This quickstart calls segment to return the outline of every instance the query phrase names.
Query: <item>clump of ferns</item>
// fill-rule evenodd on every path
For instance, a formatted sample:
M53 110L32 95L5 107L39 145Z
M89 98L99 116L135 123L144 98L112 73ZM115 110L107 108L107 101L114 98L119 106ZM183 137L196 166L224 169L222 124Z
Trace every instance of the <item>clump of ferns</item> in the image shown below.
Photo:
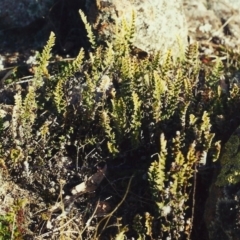
M207 113L204 112L201 120L196 118L194 115L190 115L188 120L189 126L187 131L177 131L176 136L171 140L166 140L163 132L160 137L160 151L157 160L153 161L148 171L148 179L152 191L152 195L157 207L157 213L154 217L160 219L161 227L159 230L160 237L175 239L181 239L182 237L190 239L191 231L193 220L193 215L186 216L186 210L190 207L189 200L194 201L195 183L196 179L192 182L197 169L198 164L206 164L206 161L209 150L214 150L210 158L215 161L218 157L220 152L219 142L213 142L214 134L210 132L211 124ZM188 139L191 135L187 132L191 132L195 132L190 143ZM194 204L191 210L192 214L193 214Z
M183 63L173 61L170 50L161 63L159 52L151 59L140 61L130 55L128 51L124 51L124 53L121 57L116 59L113 69L119 69L116 75L119 81L116 96L111 102L123 101L126 106L132 106L132 98L130 97L132 92L137 93L139 99L144 103L140 109L142 116L142 121L149 124L154 120L155 127L166 125L169 121L172 122L175 117L180 123L184 127L184 118L186 111L194 112L199 116L207 109L211 115L216 115L221 111L222 103L220 99L221 93L218 83L222 70L222 66L221 61L218 61L212 71L207 73L203 80L199 74L200 70L205 71L198 60L197 45L190 45L185 57ZM122 110L123 116L127 112L125 106ZM123 128L123 133L128 130ZM117 126L123 126L122 123ZM116 118L117 114L113 114ZM111 58L114 55L110 54Z
M190 179L194 176L195 167L200 161L205 164L209 150L216 150L213 158L217 158L220 147L220 142L213 143L213 134L211 130L210 118L214 122L218 115L225 115L237 105L240 95L238 85L234 85L227 94L223 93L218 83L223 73L223 65L219 59L211 70L199 62L197 45L190 45L181 61L174 61L169 50L163 58L159 52L148 58L140 60L131 54L131 45L133 37L133 24L127 25L126 21L122 23L122 27L116 28L116 38L111 42L107 42L104 47L97 47L95 39L85 18L85 24L92 47L89 57L83 64L84 54L82 50L73 62L63 62L56 71L51 72L48 66L55 37L52 33L43 52L40 56L33 80L29 85L25 99L19 91L16 95L11 128L13 142L8 153L12 160L21 161L29 154L35 153L42 164L52 156L53 148L60 149L75 133L81 145L88 144L93 145L105 138L107 143L108 151L114 155L118 154L121 150L121 144L128 139L131 144L130 148L146 142L150 139L152 144L156 144L156 139L163 131L168 141L161 135L161 148L158 161L155 161L149 169L149 180L152 187L154 199L158 206L159 213L157 217L161 219L162 229L174 238L178 238L182 234L189 236L187 229L192 224L192 220L185 219L184 215L189 197L188 190L191 186ZM77 80L80 87L78 92L79 100L76 105L71 104L71 93L66 90L76 72L82 72L81 81ZM27 150L23 150L23 146L30 146ZM111 88L116 91L109 95ZM97 131L93 132L92 125ZM166 161L171 164L165 166ZM177 130L177 136L173 136Z

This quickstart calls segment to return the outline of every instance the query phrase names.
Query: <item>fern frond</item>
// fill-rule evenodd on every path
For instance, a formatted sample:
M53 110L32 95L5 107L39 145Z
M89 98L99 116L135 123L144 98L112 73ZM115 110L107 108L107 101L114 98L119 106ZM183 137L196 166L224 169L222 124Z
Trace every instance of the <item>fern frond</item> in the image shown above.
M116 130L117 134L117 138L120 143L126 133L127 129L127 108L126 104L123 99L124 98L120 98L118 99L113 99L111 100L112 106L112 111L111 115L113 120L114 128Z
M208 86L214 86L219 83L220 78L223 74L223 72L224 66L222 61L218 58L217 58L215 63L212 69L211 68L211 72L210 74L206 79L206 84L208 84Z
M52 31L50 34L49 41L48 39L47 43L39 57L38 64L35 71L34 82L35 87L40 87L44 84L43 81L43 76L50 77L48 71L47 66L48 68L49 61L52 55L51 56L51 51L54 45L55 41L55 35Z
M193 91L191 81L190 82L189 78L185 78L183 79L184 87L184 93L185 93L187 97L186 98L190 100L192 100L193 95Z
M59 80L57 83L56 87L53 93L54 97L54 100L58 113L60 113L65 110L66 110L66 108L67 104L65 99L64 98L64 92L63 90L64 80Z
M131 117L131 123L132 139L133 145L135 145L139 142L139 138L141 125L142 124L141 121L142 116L141 115L141 105L142 103L137 94L138 93L133 92L132 94L133 106L133 113Z
M163 80L162 80L160 76L157 72L158 71L154 71L153 74L154 87L153 92L153 101L152 105L153 113L154 120L157 122L160 121L161 117L161 110L162 106L161 99L162 95L164 94L167 89L166 82Z
M35 88L33 86L29 86L28 93L25 98L23 102L23 107L21 117L23 122L24 122L31 125L33 124L37 116L36 113L37 108L36 97Z
M84 57L84 52L83 48L81 48L77 56L74 60L72 64L73 66L73 70L74 72L78 70L83 61Z
M202 132L209 132L211 127L210 120L209 116L208 115L207 111L204 111L202 118L202 123L200 129Z
M155 54L154 54L152 62L152 69L153 71L158 69L159 67L160 62L161 58L160 59L161 55L161 52L159 51Z
M197 120L198 120L195 116L194 114L190 114L189 119L189 124L193 126L193 124L194 126Z
M126 226L121 228L120 228L118 233L115 237L115 240L124 240L126 236L125 233L129 231L128 227Z
M94 35L91 27L87 20L87 18L83 11L81 10L79 10L79 13L84 24L86 29L88 38L90 43L91 43L91 46L94 50L96 47L96 42L95 37Z
M111 43L107 42L107 47L104 53L104 57L105 56L103 60L104 66L105 67L107 67L113 64L114 60L114 54L115 54L113 49L113 45Z
M15 93L14 100L15 98L15 103L13 108L12 119L12 129L13 139L17 139L18 126L19 122L18 124L19 119L21 119L21 112L23 107L22 104L22 97L20 92L19 91L16 95Z
M42 126L41 125L40 131L39 131L43 141L44 141L45 144L47 136L48 135L50 134L49 129L49 125L51 124L47 121L46 120Z
M101 122L104 130L106 134L108 139L107 144L108 149L110 153L114 155L118 153L119 152L117 148L115 136L115 132L114 134L112 127L110 125L110 118L107 111L102 111L101 114Z
M172 55L172 51L170 49L166 52L165 56L163 64L162 62L161 71L163 76L166 76L168 72L172 69L173 69L173 62Z
M129 35L128 40L131 46L134 41L135 36L136 32L136 12L134 11L132 11L132 16L131 21L130 25L131 24L129 31Z
M188 63L192 63L195 62L195 61L198 57L199 54L198 49L198 44L197 42L189 45L188 46L186 49L185 54L185 58Z
M165 139L164 134L161 134L160 139L160 152L158 156L158 161L154 161L151 165L148 170L148 178L152 188L154 196L158 199L159 191L161 192L164 190L165 186L164 182L166 181L165 168L166 161L167 155L167 149L166 144L167 146L167 142Z

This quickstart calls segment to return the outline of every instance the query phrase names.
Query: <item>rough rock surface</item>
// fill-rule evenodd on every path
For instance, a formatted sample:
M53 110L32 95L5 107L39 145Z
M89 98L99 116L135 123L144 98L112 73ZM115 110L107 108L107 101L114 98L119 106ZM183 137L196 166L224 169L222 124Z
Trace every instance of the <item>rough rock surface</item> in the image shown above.
M225 145L221 156L219 160L221 169L214 179L209 191L209 197L206 203L205 210L205 222L208 229L209 237L210 240L216 240L214 239L225 240L238 240L240 235L240 187L240 155L239 151L240 141L240 127L239 126L235 132L232 135L228 141Z
M240 33L240 0L218 0L220 1L212 0L203 0L199 1L195 0L184 0L183 4L184 6L184 11L187 19L189 34L193 39L200 40L205 40L210 41L213 37L217 37L221 39L223 43L231 47L235 47L240 45L240 41L239 37Z
M170 48L172 49L174 54L178 54L179 44L178 40L181 39L182 46L187 45L187 26L185 17L183 11L182 0L174 1L164 0L160 1L146 0L123 0L125 1L109 0L106 1L86 0L86 6L88 18L94 28L98 33L98 35L104 39L108 39L112 36L115 20L116 20L124 16L129 21L131 21L132 11L136 12L136 37L133 43L134 46L147 52L159 50L163 52Z
M38 18L45 16L48 12L50 8L53 4L54 0L37 1L35 0L19 0L15 1L15 0L10 1L6 0L1 0L0 3L0 17L1 27L11 28L18 27L23 27L29 24Z

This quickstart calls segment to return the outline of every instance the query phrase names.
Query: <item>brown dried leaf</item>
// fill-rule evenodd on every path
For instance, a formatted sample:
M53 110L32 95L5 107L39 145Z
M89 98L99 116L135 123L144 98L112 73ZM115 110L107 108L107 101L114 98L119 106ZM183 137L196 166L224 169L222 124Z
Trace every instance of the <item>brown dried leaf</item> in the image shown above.
M73 195L78 194L78 195L83 194L88 192L92 192L95 191L98 186L104 178L107 170L107 165L105 164L106 165L102 168L98 168L97 172L90 177L88 179L86 182L82 182L82 183L74 187L71 191L71 192Z

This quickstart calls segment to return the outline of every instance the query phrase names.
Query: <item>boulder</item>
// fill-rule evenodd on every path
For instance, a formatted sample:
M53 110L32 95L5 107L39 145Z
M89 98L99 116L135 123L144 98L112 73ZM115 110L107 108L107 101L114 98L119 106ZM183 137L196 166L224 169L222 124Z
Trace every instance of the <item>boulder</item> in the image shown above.
M136 35L133 44L136 47L144 51L149 52L160 50L164 52L169 49L172 49L172 51L175 55L179 55L179 40L181 47L185 48L187 41L187 35L188 33L186 20L183 11L182 0L133 0L135 1L129 0L86 0L86 11L88 19L99 37L104 40L109 39L113 36L114 25L118 19L125 17L129 23L131 20L133 10L136 15Z
M206 203L205 208L205 223L208 229L209 240L216 240L214 239L223 240L239 240L240 234L240 166L240 127L235 131L224 146L222 152L219 162L220 166L216 168L216 172L215 177L211 186L209 190L209 196Z

